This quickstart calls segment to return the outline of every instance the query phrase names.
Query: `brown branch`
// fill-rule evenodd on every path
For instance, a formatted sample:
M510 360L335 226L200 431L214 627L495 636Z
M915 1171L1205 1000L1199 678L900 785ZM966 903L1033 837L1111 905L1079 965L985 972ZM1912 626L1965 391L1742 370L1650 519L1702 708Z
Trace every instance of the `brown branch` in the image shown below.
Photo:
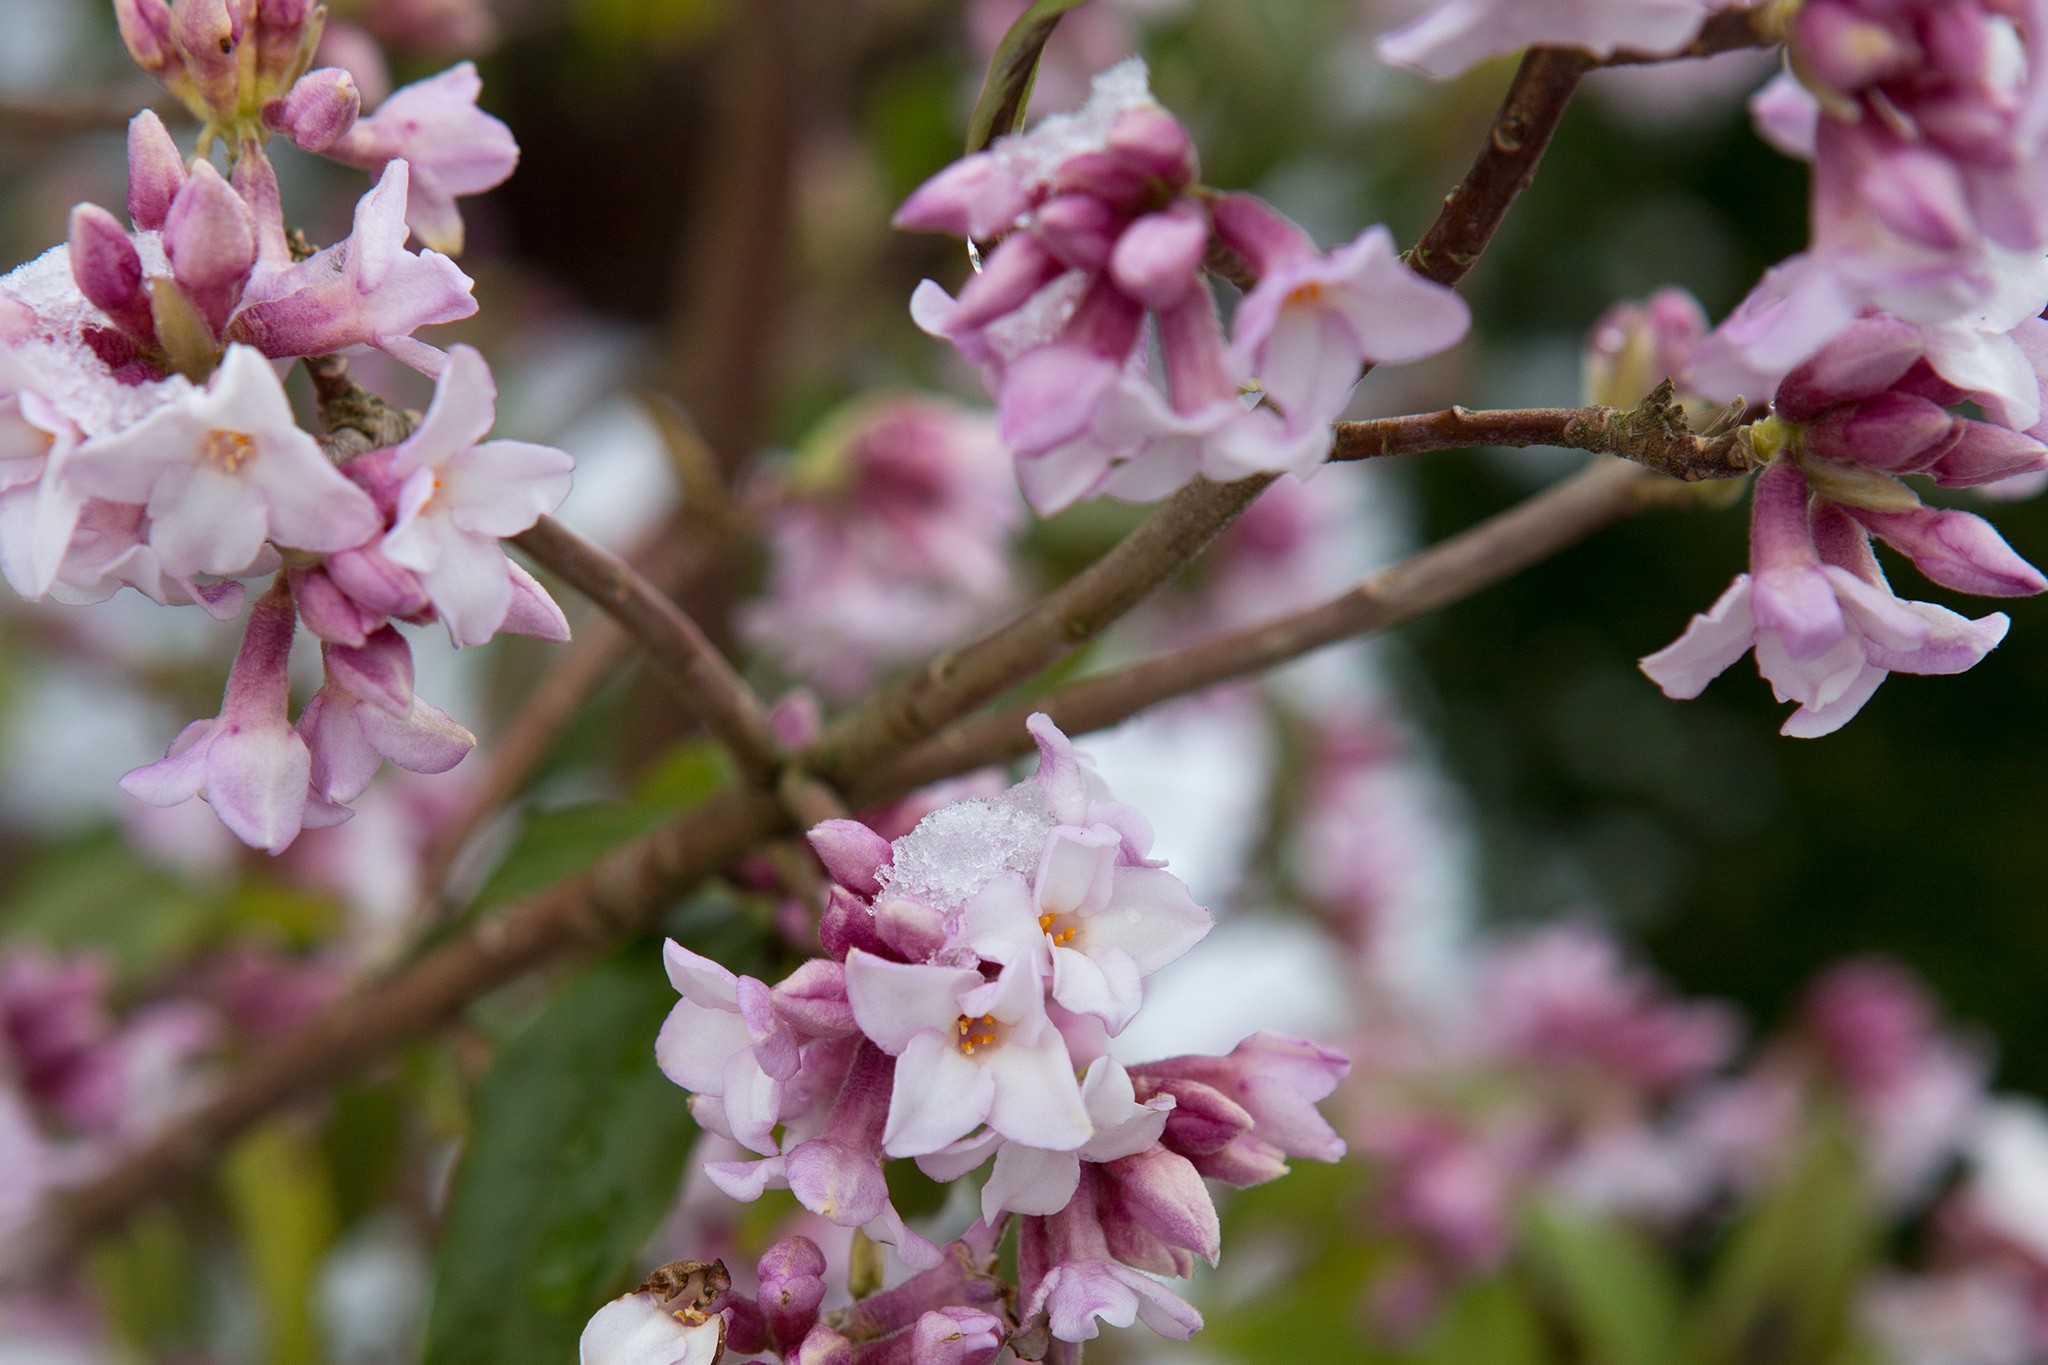
M1486 588L1648 506L1659 481L1638 466L1602 459L1579 475L1365 580L1339 597L1263 625L1235 631L1069 684L1037 699L954 725L855 785L848 798L859 807L952 775L1019 756L1031 747L1023 722L1033 711L1044 711L1071 736L1106 728L1164 701L1256 673L1338 641L1405 623Z
M1158 507L1118 545L1013 621L960 650L941 656L922 672L876 694L826 730L803 758L803 767L842 787L880 759L921 739L1023 679L1033 675L1099 633L1188 563L1273 480L1270 475L1222 485L1199 480Z
M732 753L743 774L755 785L772 787L783 760L783 752L768 725L764 706L685 612L626 562L583 539L551 517L542 517L533 528L512 538L512 543L569 583L619 623L645 653L654 670Z
M1598 407L1473 411L1458 406L1432 413L1336 424L1332 461L1347 461L1466 448L1550 446L1611 454L1686 482L1738 478L1752 471L1751 452L1734 432L1711 437L1692 434L1666 380L1634 410Z
M1591 56L1561 49L1535 48L1526 52L1500 107L1486 141L1462 182L1446 199L1437 219L1407 255L1411 267L1427 278L1446 285L1455 284L1468 273L1490 241L1513 201L1527 188L1581 78L1595 64Z

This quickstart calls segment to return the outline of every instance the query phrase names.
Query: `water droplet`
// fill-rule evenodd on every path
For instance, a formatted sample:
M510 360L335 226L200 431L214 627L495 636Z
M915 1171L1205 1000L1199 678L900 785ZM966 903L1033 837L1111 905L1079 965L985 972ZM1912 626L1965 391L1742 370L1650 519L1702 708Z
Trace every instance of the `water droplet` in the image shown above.
M975 274L983 273L983 259L978 245L973 239L969 238L966 244L967 252L970 264Z

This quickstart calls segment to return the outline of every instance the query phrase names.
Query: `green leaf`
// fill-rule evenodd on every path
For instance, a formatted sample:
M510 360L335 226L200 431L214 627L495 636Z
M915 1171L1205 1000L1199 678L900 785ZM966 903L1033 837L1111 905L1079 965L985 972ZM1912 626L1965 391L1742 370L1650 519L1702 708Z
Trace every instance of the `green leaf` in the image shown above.
M632 1287L635 1255L672 1203L695 1132L684 1094L655 1067L652 1044L675 998L652 943L643 942L588 970L566 987L526 1029L501 1049L480 1086L474 1130L455 1176L438 1256L425 1365L557 1365L573 1359L583 1325L602 1302Z
M1673 1274L1654 1245L1636 1229L1562 1206L1552 1205L1533 1209L1525 1222L1524 1258L1537 1279L1556 1297L1562 1318L1584 1348L1583 1357L1590 1365L1666 1365L1676 1357L1679 1290Z
M998 138L1016 130L1022 124L1042 52L1061 16L1087 0L1036 0L1012 25L992 56L988 72L968 124L967 149L970 153L982 150Z
M488 906L525 898L587 869L612 849L651 832L717 791L730 777L730 769L713 746L690 743L671 752L646 776L630 802L591 802L529 813L509 852L478 893L477 906Z
M242 1139L231 1151L223 1169L223 1183L256 1291L264 1343L263 1359L276 1365L319 1365L324 1357L311 1293L321 1260L340 1230L335 1198L322 1153L314 1138L295 1126L276 1122Z

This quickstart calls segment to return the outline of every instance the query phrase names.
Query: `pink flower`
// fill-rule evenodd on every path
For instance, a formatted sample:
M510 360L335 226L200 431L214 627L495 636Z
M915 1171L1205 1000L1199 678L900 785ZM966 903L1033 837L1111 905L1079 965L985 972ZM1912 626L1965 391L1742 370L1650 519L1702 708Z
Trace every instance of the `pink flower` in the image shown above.
M1277 404L1284 419L1282 448L1271 457L1278 467L1297 469L1328 454L1328 424L1341 415L1363 364L1411 362L1458 344L1470 326L1470 309L1456 293L1407 269L1384 226L1369 228L1352 243L1323 256L1300 229L1263 203L1247 195L1230 195L1215 206L1217 232L1249 262L1259 281L1242 303L1232 325L1231 361Z
M314 792L326 801L345 805L362 795L384 760L414 773L433 774L451 770L476 746L474 735L413 693L411 651L394 627L384 626L359 646L324 644L322 650L327 679L300 716L297 729L313 757L310 778Z
M1023 513L1005 454L989 417L934 400L891 396L860 404L828 420L805 442L767 517L773 555L765 596L742 611L740 624L748 640L771 651L790 669L836 697L857 692L888 667L925 656L994 620L1015 594L1011 544Z
M1735 1023L1726 1007L1669 1000L1648 972L1625 965L1615 942L1588 926L1567 924L1532 933L1493 948L1482 966L1476 996L1479 1041L1486 1050L1524 1063L1585 1067L1651 1099L1663 1096L1710 1073L1731 1058L1736 1040Z
M206 387L160 409L119 434L91 442L73 453L64 474L74 487L108 500L148 506L148 542L166 574L182 578L198 574L238 575L250 570L267 539L293 549L334 552L360 543L376 533L382 522L368 496L337 472L314 439L297 426L284 390L269 362L248 346L234 345Z
M529 528L567 497L573 461L554 448L513 441L481 441L495 421L496 388L484 360L473 348L458 345L451 352L422 425L397 449L390 474L400 480L396 520L380 545L384 557L416 573L457 646L483 643L503 626L515 602L513 569L499 541Z
M510 177L518 161L518 147L506 125L476 107L482 83L472 62L462 62L432 77L397 89L371 114L355 121L350 129L318 150L328 157L378 174L394 159L410 165L410 193L405 217L422 243L436 251L460 254L465 230L455 199L492 189Z
M432 250L409 254L405 249L409 173L404 161L388 163L378 182L358 203L351 237L303 261L275 271L259 271L228 331L231 338L249 343L269 356L314 355L360 345L371 345L424 372L437 373L444 359L440 351L411 336L420 327L464 318L476 312L470 281L448 258Z
M684 1089L719 1102L724 1126L739 1141L756 1152L772 1155L777 1149L770 1132L781 1118L781 1085L796 1073L798 1037L776 1014L767 985L753 978L740 976L670 940L664 946L664 961L671 980L682 997L667 1018L655 1048L663 1073Z
M1535 46L1575 48L1603 58L1621 50L1662 55L1688 44L1716 5L1698 0L1439 0L1415 20L1379 38L1375 49L1383 61L1416 70L1437 80L1448 80L1486 59Z
M1754 495L1751 574L1740 575L1707 614L1696 616L1678 642L1641 660L1642 670L1672 698L1695 698L1713 678L1751 649L1778 698L1801 703L1781 733L1815 738L1837 729L1859 711L1890 671L1932 674L1966 671L2002 639L2009 621L1999 613L1972 621L1932 604L1904 601L1893 595L1871 553L1865 532L1842 509L1821 501L1809 516L1806 480L1794 467L1781 461L1759 475Z
M1039 977L1028 962L1012 963L991 982L976 971L935 965L895 963L856 949L847 956L847 990L861 1032L898 1060L884 1148L892 1156L925 1156L966 1136L983 1122L1011 1141L1042 1149L1070 1151L1089 1141L1092 1128L1064 1038L1047 1016Z
M1139 1103L1129 1073L1115 1060L1102 1056L1089 1065L1080 1090L1094 1132L1082 1146L1070 1151L1045 1150L1006 1139L990 1129L918 1158L919 1168L934 1179L947 1183L982 1165L993 1152L994 1166L981 1192L981 1216L991 1224L1005 1211L1030 1215L1052 1215L1065 1208L1079 1186L1082 1162L1104 1163L1145 1152L1158 1142L1174 1102L1161 1096Z
M1025 1317L1045 1312L1054 1339L1070 1342L1092 1340L1099 1332L1098 1322L1123 1328L1141 1320L1154 1331L1173 1340L1187 1340L1203 1325L1199 1312L1158 1280L1127 1265L1113 1253L1103 1219L1101 1182L1105 1179L1091 1167L1071 1203L1056 1216L1025 1220L1018 1254Z
M304 825L333 824L348 813L310 794L311 756L303 739L291 728L286 713L289 684L287 667L295 619L288 593L279 585L257 601L228 681L220 716L194 723L181 732L163 760L129 772L120 783L130 795L151 805L169 806L197 797L207 800L225 825L245 843L274 854L289 846Z
M1697 301L1683 289L1667 286L1654 292L1647 301L1618 303L1601 316L1588 335L1585 352L1583 393L1589 403L1626 408L1635 406L1666 378L1675 380L1685 372L1692 350L1707 333L1706 316Z
M1142 1005L1142 979L1183 955L1208 933L1213 920L1175 876L1155 868L1119 865L1123 836L1110 826L1077 827L1062 825L1050 831L1033 883L1011 873L991 881L964 910L960 926L964 942L986 961L1029 964L1033 971L1051 979L1051 999L1068 1009L1100 1018L1112 1034L1121 1032Z

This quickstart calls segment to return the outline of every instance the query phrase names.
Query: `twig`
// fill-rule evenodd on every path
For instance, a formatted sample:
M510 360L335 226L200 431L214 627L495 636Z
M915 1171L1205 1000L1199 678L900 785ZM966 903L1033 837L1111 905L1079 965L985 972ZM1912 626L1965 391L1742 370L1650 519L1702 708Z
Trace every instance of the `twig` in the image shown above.
M1018 756L1031 746L1023 721L1034 711L1044 710L1070 735L1106 728L1161 702L1256 673L1337 641L1401 624L1471 595L1646 507L1659 480L1637 466L1603 459L1579 475L1365 580L1339 597L1260 626L1235 631L1061 687L1035 700L954 725L854 786L848 798L859 807L955 774Z
M1748 447L1732 432L1710 438L1693 434L1667 380L1633 410L1598 407L1473 411L1458 406L1432 413L1337 424L1332 461L1346 461L1465 448L1551 446L1611 454L1686 482L1742 477L1754 468Z
M772 787L783 761L782 749L769 728L764 706L686 613L625 561L588 542L551 517L542 517L533 528L512 538L512 543L569 583L618 622L646 654L655 671L731 752L743 773L754 785Z
M1581 78L1595 64L1591 56L1561 49L1533 48L1526 53L1502 102L1486 141L1461 184L1451 192L1433 225L1407 254L1411 267L1426 277L1446 285L1456 284L1475 264L1514 201L1527 187Z

